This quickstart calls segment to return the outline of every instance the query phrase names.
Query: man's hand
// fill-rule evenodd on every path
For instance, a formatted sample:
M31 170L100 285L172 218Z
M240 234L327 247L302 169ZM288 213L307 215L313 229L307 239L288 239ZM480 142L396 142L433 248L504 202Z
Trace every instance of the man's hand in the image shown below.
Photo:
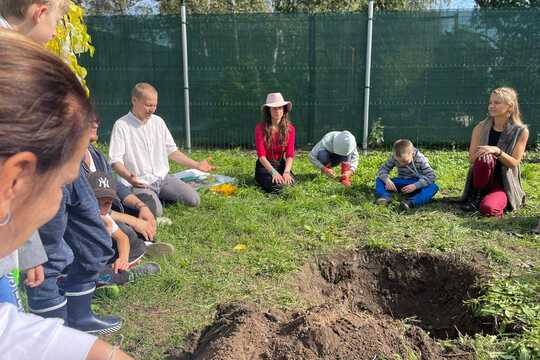
M392 180L391 181L389 177L385 182L385 187L388 191L397 192L397 189L395 185Z
M133 187L140 188L146 188L147 186L145 183L140 180L133 174L131 174L128 181Z
M215 170L217 168L209 163L207 159L198 162L198 164L197 169L204 172L211 172Z
M27 270L26 273L26 278L25 282L28 287L33 288L40 286L43 283L44 279L44 271L42 266L40 265L39 265L35 267Z
M415 184L411 184L402 188L401 191L404 193L411 193L415 191L417 189Z

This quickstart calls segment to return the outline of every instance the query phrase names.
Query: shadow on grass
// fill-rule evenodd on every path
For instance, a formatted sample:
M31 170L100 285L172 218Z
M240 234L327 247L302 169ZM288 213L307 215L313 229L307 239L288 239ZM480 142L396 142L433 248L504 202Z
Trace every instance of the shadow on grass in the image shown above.
M348 201L353 205L359 205L363 204L367 201L373 203L375 199L374 191L373 187L366 184L353 184L348 191L343 193L344 198Z
M297 183L307 182L308 181L312 181L319 176L319 174L313 173L294 173L294 176Z
M461 210L460 203L456 201L458 198L435 199L432 203L413 210L417 212L431 212L438 209L442 212L450 213L464 220L463 225L468 227L473 230L477 230L489 232L492 231L499 231L520 237L527 235L533 235L532 230L536 225L538 221L538 217L528 216L514 216L510 213L506 213L505 216L499 219L489 219L478 212L468 212Z
M472 229L483 231L501 231L515 236L522 237L526 235L533 235L532 229L536 226L539 217L525 216L520 216L512 217L505 214L505 217L491 221L482 221L478 219L471 218L466 220L465 224Z

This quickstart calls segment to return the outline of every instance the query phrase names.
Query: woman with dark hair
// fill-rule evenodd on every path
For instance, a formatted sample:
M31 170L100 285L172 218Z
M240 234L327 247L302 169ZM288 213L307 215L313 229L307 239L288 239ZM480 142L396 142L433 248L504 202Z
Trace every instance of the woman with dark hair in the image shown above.
M505 211L515 210L523 206L526 197L521 185L520 163L526 147L529 135L528 128L522 123L517 94L513 88L501 87L492 91L489 99L488 116L473 129L469 151L470 167L462 199L465 203L462 207L465 211L478 210L482 215L489 216L502 217Z
M292 168L295 150L295 129L288 119L288 115L291 110L293 104L289 101L285 101L280 93L271 93L267 95L266 103L262 107L263 121L258 124L255 129L255 140L258 159L256 163L255 176L256 181L265 192L272 193L279 192L285 186L294 185L294 178L292 172Z
M96 116L83 88L74 74L60 59L22 36L12 32L0 31L0 257L4 257L19 248L30 235L54 216L59 208L63 187L78 177L81 159L88 145L90 123ZM93 336L63 326L60 319L43 319L35 315L19 313L13 304L0 303L0 352L2 359L37 359L48 360L87 359L91 360L122 359L132 359L127 355Z

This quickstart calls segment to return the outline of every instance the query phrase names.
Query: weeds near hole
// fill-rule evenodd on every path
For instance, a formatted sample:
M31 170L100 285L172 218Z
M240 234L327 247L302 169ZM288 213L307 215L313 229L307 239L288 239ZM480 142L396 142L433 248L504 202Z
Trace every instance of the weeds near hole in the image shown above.
M485 294L476 299L467 302L472 306L477 316L482 317L489 317L494 319L498 335L485 337L477 336L470 343L482 360L481 353L485 359L498 358L502 359L531 360L540 358L540 273L534 272L515 278L507 278L497 279L489 283Z

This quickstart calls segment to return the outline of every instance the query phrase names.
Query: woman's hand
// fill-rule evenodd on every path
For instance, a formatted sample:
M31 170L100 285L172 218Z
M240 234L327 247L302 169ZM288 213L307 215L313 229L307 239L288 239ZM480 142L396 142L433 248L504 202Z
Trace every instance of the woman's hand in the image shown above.
M476 147L475 158L479 159L485 162L489 162L490 161L501 154L501 149L495 146L483 145Z
M272 183L279 184L284 184L284 180L283 176L276 171L272 176Z
M294 181L294 180L290 174L289 172L284 172L284 173L282 177L284 181L284 183L288 185L292 185Z

